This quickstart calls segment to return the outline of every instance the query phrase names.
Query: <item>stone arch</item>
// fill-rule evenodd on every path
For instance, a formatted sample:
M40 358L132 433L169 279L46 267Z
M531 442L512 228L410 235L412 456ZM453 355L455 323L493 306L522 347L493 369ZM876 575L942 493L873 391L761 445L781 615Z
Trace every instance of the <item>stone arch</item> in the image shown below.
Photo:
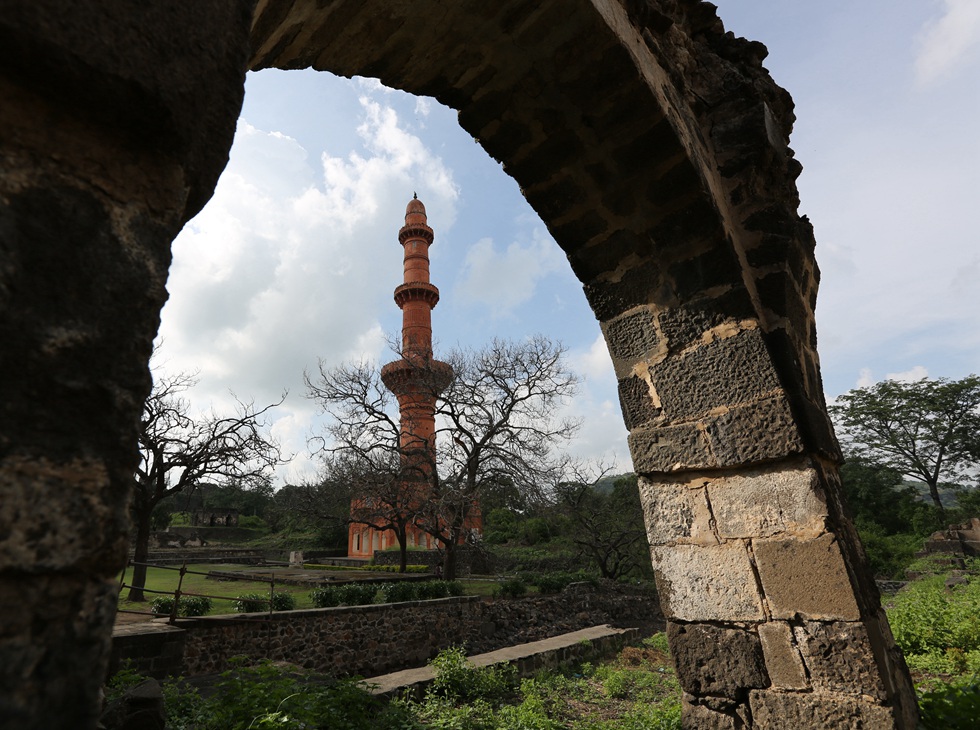
M0 575L4 595L22 593L28 606L0 637L2 684L11 688L10 713L24 728L94 726L98 666L104 666L113 599L111 576L124 561L127 490L133 467L134 420L149 386L146 365L164 299L170 240L210 195L230 145L246 67L307 68L378 77L388 85L434 97L460 111L460 122L515 179L567 255L604 332L615 366L670 636L685 694L686 727L842 726L913 727L914 696L837 492L837 448L822 401L813 312L818 278L811 227L797 212L796 163L788 146L793 104L762 67L765 47L726 34L711 5L690 0L586 0L435 3L430 0L260 0L254 14L241 2L198 4L176 11L111 0L65 24L55 0L23 0L0 21L0 88L4 93L0 221L6 259L0 272L0 333L9 345L1 362L0 480L7 517L0 517Z

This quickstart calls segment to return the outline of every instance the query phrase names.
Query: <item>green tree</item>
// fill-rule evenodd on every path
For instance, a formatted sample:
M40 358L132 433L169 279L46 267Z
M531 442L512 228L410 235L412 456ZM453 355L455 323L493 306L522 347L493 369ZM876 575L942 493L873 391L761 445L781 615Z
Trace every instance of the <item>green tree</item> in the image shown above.
M847 450L875 464L888 467L904 475L927 485L932 500L943 517L945 512L940 493L940 485L956 485L975 472L980 454L980 377L971 375L959 380L923 379L909 383L886 380L868 387L855 389L839 397L829 409Z

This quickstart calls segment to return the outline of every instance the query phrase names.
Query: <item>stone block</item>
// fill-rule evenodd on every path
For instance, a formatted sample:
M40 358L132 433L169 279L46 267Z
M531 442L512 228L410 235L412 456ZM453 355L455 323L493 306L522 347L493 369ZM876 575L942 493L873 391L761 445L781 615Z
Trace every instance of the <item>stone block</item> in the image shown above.
M635 376L628 376L618 381L618 394L625 424L628 430L649 422L656 418L660 415L660 409L654 404L648 384L642 378Z
M773 618L782 619L802 618L833 620L859 620L860 613L841 552L835 536L828 533L816 539L769 539L752 541L755 560L766 598Z
M865 626L859 622L823 622L807 621L801 626L795 626L794 632L808 669L813 687L817 690L871 697L880 700L886 699L886 693Z
M895 730L896 725L892 709L850 697L820 693L792 693L767 690L753 690L750 694L750 705L753 721L753 727L757 730L784 730L791 728L810 730L842 730L848 728L856 730Z
M717 466L724 467L772 460L805 452L804 445L786 397L780 392L770 397L761 399L755 402L730 408L709 421L708 432L711 453Z
M769 537L789 532L798 537L817 537L825 532L827 510L826 501L816 470L809 468L786 468L774 470L755 470L711 481L707 486L708 494L719 537L726 538Z
M680 470L715 467L717 463L710 450L708 438L703 426L696 423L675 426L635 428L630 434L628 440L634 467L638 473L667 472Z
M682 730L739 730L745 726L740 717L734 713L734 709L727 711L718 710L696 702L690 696L685 694L682 698Z
M671 357L651 367L651 379L661 397L664 413L671 422L686 421L707 415L715 409L750 403L780 390L780 384L759 330L745 330L731 337L717 340L680 355Z
M711 528L711 515L703 487L693 487L683 483L656 482L640 476L638 483L649 543L653 545L684 543L717 545L718 541Z
M618 377L622 378L630 373L634 364L638 361L645 358L657 348L659 340L653 315L646 308L629 312L606 322L602 323L601 327Z
M808 689L809 685L807 681L805 668L789 624L781 622L768 622L759 625L758 630L768 675L773 686L784 689Z
M748 690L762 688L769 685L759 638L755 633L744 629L724 628L709 624L679 624L671 622L668 626L668 638L679 681L683 690L697 696L706 695L722 696L734 700L747 697Z
M663 614L669 619L694 622L701 621L747 621L762 620L765 616L746 548L741 542L715 546L678 545L653 547L651 552Z

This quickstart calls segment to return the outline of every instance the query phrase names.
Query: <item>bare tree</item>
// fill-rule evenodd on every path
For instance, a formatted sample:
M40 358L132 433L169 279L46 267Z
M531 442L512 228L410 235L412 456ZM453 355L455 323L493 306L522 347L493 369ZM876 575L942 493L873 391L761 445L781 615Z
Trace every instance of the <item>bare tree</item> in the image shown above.
M572 540L582 554L596 564L603 578L614 579L640 572L650 564L648 545L636 475L622 476L610 484L604 478L606 471L591 479L577 474L575 479L562 482L555 489L559 505L571 519L576 528Z
M364 461L381 458L386 464L399 464L398 479L380 483L373 494L395 487L384 502L401 515L409 514L416 525L434 537L445 550L444 576L455 577L457 547L465 539L470 521L478 512L481 492L506 480L528 496L555 482L554 473L564 465L556 450L576 433L578 422L558 415L563 404L576 392L577 378L564 365L565 347L541 336L517 342L497 340L478 350L456 350L446 358L454 373L447 386L445 365L432 360L403 357L420 371L412 380L421 388L428 387L435 402L436 431L434 449L416 439L400 439L396 399L382 384L378 368L364 364L328 368L321 362L318 378L307 377L308 393L333 420L319 446L329 453L342 453Z
M276 403L257 409L252 402L238 401L237 413L223 418L213 413L198 419L192 418L189 402L181 395L197 383L195 376L184 373L158 379L144 405L139 438L140 462L135 475L135 488L132 508L136 525L134 571L128 600L143 601L146 572L145 562L147 557L153 508L162 500L187 488L207 483L226 482L247 483L254 480L266 480L270 469L284 462L279 446L264 433L264 416L284 401L285 394Z

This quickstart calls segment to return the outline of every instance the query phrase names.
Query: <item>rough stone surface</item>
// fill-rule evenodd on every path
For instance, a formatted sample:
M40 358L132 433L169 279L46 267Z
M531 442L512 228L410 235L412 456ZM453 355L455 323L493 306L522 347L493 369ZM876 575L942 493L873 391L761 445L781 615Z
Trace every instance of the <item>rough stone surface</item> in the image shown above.
M886 699L885 687L875 662L866 627L861 622L824 622L806 621L800 626L796 626L794 632L815 690L870 697L880 700Z
M682 730L737 730L746 727L739 714L735 713L735 708L726 708L728 711L721 711L693 701L691 695L685 694L682 698Z
M676 545L672 546L654 546L652 550L653 564L663 612L668 619L688 622L711 621L750 621L764 619L763 610L746 548L742 543L735 543L713 546Z
M753 551L764 590L773 618L791 619L797 617L832 620L859 620L860 614L848 577L848 573L834 535L827 534L815 539L753 540Z
M681 624L670 622L668 626L668 636L679 681L684 691L697 696L706 695L726 697L733 700L746 699L749 689L765 688L769 685L759 637L751 630L719 627L711 624Z
M816 470L809 468L791 468L783 470L764 470L742 473L712 481L707 486L708 495L719 535L722 539L730 538L769 537L788 533L798 537L817 537L826 531L827 509Z
M705 489L682 483L657 482L641 476L638 482L647 530L649 544L656 545L687 543L717 545L718 541L711 528L711 515L705 496Z
M602 328L613 362L617 377L623 377L631 372L633 364L657 350L659 339L656 331L654 316L646 309L625 314L602 324Z
M816 693L787 693L769 690L753 690L750 695L750 705L753 721L753 727L757 730L786 730L792 728L811 730L893 730L896 726L896 720L890 708L845 696Z
M779 621L763 623L758 626L758 633L761 643L768 675L774 688L800 690L809 688L805 668L789 624Z
M755 330L748 330L667 359L651 367L651 380L660 396L666 418L671 422L682 422L707 415L715 408L748 404L782 391L759 332Z

